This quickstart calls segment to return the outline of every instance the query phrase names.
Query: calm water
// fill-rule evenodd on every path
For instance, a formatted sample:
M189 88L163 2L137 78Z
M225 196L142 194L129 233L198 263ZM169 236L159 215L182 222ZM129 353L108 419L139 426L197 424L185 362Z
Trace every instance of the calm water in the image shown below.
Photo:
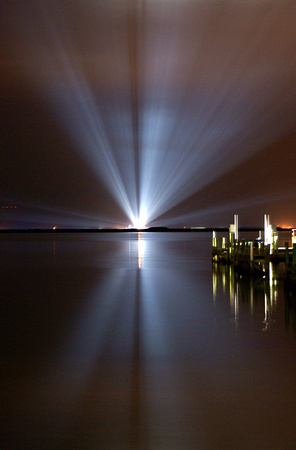
M213 270L211 260L211 235L206 233L109 233L111 234L0 235L1 317L1 363L2 369L1 398L1 448L127 449L283 449L296 447L296 342L294 297L285 295L283 280L259 280L253 285L247 278L238 278L227 268Z

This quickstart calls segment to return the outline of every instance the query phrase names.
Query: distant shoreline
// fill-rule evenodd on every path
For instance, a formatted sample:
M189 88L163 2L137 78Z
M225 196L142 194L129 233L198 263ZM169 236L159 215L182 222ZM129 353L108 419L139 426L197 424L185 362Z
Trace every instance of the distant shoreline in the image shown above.
M4 229L0 229L0 233L6 234L15 233L22 233L26 234L39 233L43 234L44 233L58 234L63 233L124 233L139 232L143 233L158 232L184 232L189 233L212 232L214 231L219 232L228 232L230 228L226 227L206 227L178 228L156 227L149 227L151 228L139 229L129 228L125 229L115 228L104 228L100 229L92 228L58 228L54 229L44 228L16 229L18 228ZM262 231L264 228L256 227L241 227L238 231L245 232L255 232ZM282 228L278 227L276 231L292 231L288 228Z

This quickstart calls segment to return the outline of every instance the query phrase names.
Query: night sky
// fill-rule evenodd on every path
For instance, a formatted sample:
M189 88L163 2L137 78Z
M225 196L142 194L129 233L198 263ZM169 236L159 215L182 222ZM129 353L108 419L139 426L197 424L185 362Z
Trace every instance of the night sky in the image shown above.
M84 227L126 227L145 205L148 225L179 226L229 226L235 213L240 215L240 224L246 226L263 226L263 213L269 213L271 223L296 226L296 1L222 0L130 0L1 0L0 5L0 94L1 101L0 227ZM10 205L18 208L2 208Z

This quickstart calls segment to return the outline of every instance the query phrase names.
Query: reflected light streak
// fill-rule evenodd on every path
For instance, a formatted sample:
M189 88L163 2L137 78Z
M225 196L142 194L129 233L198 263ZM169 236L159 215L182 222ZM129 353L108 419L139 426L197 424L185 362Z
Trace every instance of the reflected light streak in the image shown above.
M229 285L229 299L230 313L234 320L235 328L238 328L240 320L240 307L248 303L251 316L254 317L256 309L258 310L259 305L260 315L262 314L262 309L260 305L262 299L264 299L264 316L260 322L260 328L264 331L268 331L274 323L274 314L276 311L279 294L279 283L277 278L278 274L276 272L277 268L270 262L270 279L255 280L251 278L245 278L244 275L235 274L233 266L229 266L229 272L225 272L225 266L213 265L213 298L215 303L222 293L224 298L227 290L225 290L224 283ZM263 322L263 329L261 327Z
M104 345L112 317L113 311L109 303L109 299L116 298L121 290L124 280L124 272L118 271L115 278L113 273L103 284L99 283L98 286L93 289L93 293L86 299L84 310L80 312L76 322L73 326L65 340L61 345L60 358L59 364L65 367L73 365L78 358L84 377L90 372L96 359L104 349Z
M213 290L213 303L217 302L216 301L217 292L218 286L218 271L216 266L215 269L212 270L212 274Z
M144 261L145 242L142 238L141 235L141 234L142 233L138 233L138 268L140 269L143 267Z
M263 330L266 331L267 331L270 326L271 320L271 308L269 292L265 292L264 297L264 318L263 322L264 326Z
M94 370L97 370L97 361L109 353L118 357L130 357L134 353L133 328L130 324L134 322L134 301L129 301L136 299L136 271L131 278L130 273L119 269L111 274L103 283L101 279L98 284L84 300L83 305L83 310L76 316L71 328L67 332L59 344L59 356L52 361L53 369L46 375L48 378L47 382L56 397L57 380L61 380L63 387L66 380L69 389L61 391L61 401L65 403L68 415L69 409L69 404L74 408L88 386ZM122 292L127 292L126 297L122 297ZM122 342L121 336L125 336ZM130 377L132 370L130 366ZM128 280L128 289L126 288Z

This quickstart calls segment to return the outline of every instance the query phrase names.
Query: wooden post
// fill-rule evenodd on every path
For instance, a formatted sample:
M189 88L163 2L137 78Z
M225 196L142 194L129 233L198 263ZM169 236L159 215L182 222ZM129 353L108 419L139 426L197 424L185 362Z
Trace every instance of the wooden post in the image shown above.
M224 237L222 237L222 249L225 249L226 247L226 238Z
M249 259L250 271L252 272L254 268L254 263L253 265L254 257L254 243L255 242L251 241L249 243Z
M216 233L217 232L213 231L212 240L212 248L217 248L217 242Z
M270 246L269 244L265 246L264 251L264 259L265 273L268 273L269 271L270 255Z
M295 279L296 275L296 243L293 244L292 257L292 276L293 280Z
M287 242L285 242L285 271L287 275L289 268L289 243Z
M218 243L218 238L216 237L216 233L217 232L213 231L212 242L212 257L213 261L218 261L219 257L218 252L219 254Z
M253 261L254 259L254 242L252 241L251 240L249 244L250 246L250 261Z
M231 240L231 234L232 236L233 237L233 234L231 233L229 233L229 237L228 252L228 259L229 261L233 261L233 250L234 252L233 245L234 247L233 242L233 238Z

